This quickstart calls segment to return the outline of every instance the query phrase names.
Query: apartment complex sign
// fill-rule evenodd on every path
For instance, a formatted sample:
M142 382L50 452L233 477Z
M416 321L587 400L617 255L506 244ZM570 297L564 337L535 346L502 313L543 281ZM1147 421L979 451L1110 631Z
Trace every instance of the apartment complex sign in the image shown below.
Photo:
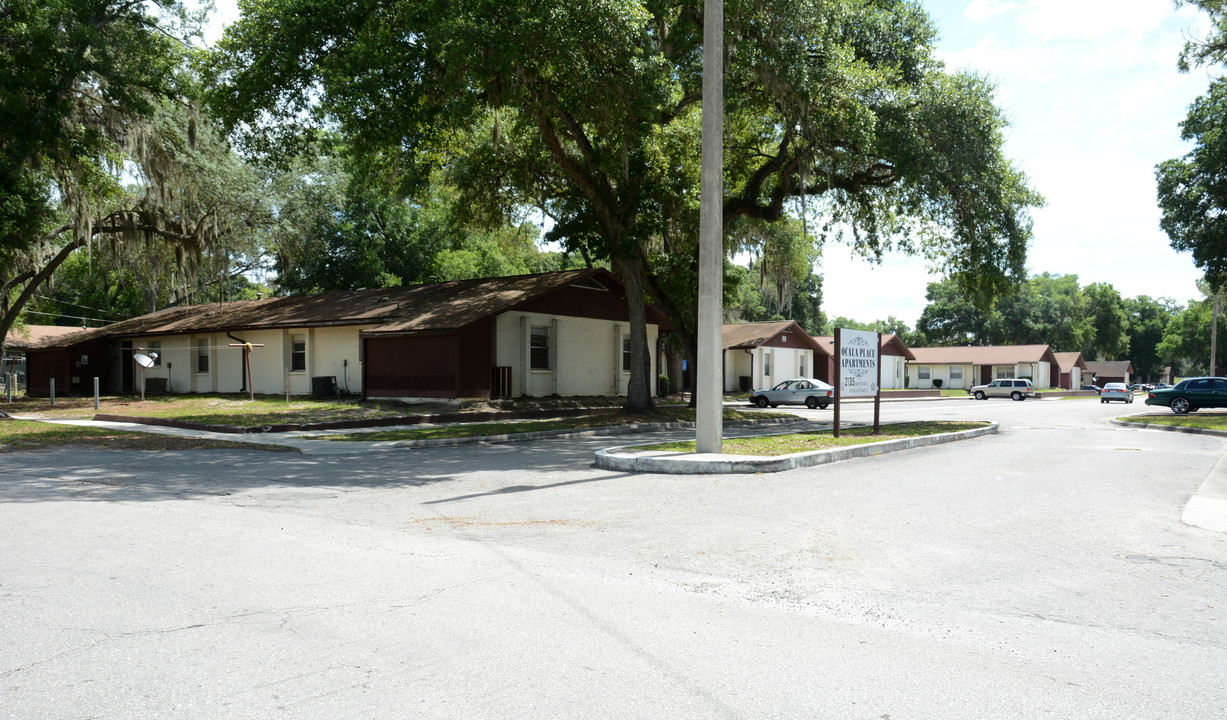
M876 397L879 392L879 334L874 332L840 329L840 342L837 350L839 355L839 392L842 397Z

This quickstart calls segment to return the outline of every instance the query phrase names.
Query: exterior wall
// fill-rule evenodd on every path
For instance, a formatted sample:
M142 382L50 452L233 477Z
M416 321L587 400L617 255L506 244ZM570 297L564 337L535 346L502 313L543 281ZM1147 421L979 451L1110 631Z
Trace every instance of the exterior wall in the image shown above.
M755 363L753 359L753 352L747 352L743 349L729 349L724 351L724 392L740 392L740 377L752 377Z
M288 379L291 395L309 395L312 391L311 377L335 374L340 391L361 392L361 369L358 349L359 327L336 327L249 331L234 333L255 346L251 352L251 374L254 393L284 395ZM166 379L168 390L175 393L239 393L246 387L242 349L229 346L236 341L222 332L179 336L137 337L132 339L133 351L147 353L159 343L159 365L145 370L146 379ZM291 337L302 334L306 341L306 370L291 372ZM205 343L209 360L207 372L197 372L197 348L200 341ZM139 390L139 374L135 386Z
M508 312L497 317L494 329L494 365L512 367L513 396L581 395L626 395L629 383L630 372L622 369L622 339L630 334L629 322L562 316L531 312ZM549 327L550 368L533 370L531 366L531 331L533 327ZM659 332L656 325L649 324L647 337L651 367L649 382L654 389L658 372L656 353L650 350L656 347Z
M906 360L903 356L887 355L880 355L881 381L879 386L883 389L904 389L904 380L906 369Z
M763 346L752 350L753 362L753 371L751 375L751 386L756 389L767 389L784 380L802 376L811 377L813 372L813 350L807 349ZM738 380L734 376L732 388L728 386L726 377L726 389L737 389Z
M308 378L306 391L311 392L310 377L321 376L335 376L339 392L362 393L362 365L359 356L360 336L361 328L347 327L334 328L314 328L308 338Z
M935 387L932 380L941 379L943 388L969 389L974 386L986 383L996 379L1030 377L1036 389L1048 387L1051 381L1052 364L1046 361L1028 363L986 366L966 364L930 365L908 364L907 369L909 387L916 389L930 389ZM952 368L962 368L962 379L952 378ZM921 380L919 373L922 368L929 370L930 378Z
M938 365L922 365L908 364L906 369L908 380L908 387L914 389L932 389L936 387L933 380L941 380L941 388L967 389L979 383L978 368L972 365L960 364ZM930 377L926 379L919 378L921 369L928 369ZM961 378L954 377L955 369L961 370ZM882 387L886 387L885 380Z

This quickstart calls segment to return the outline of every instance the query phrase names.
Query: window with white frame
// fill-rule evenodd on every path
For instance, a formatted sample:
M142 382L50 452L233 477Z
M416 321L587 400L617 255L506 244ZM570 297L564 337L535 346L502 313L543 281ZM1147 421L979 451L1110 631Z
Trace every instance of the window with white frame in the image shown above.
M763 372L764 376L771 376L771 353L763 353Z
M196 373L209 373L209 341L206 339L197 339L196 344Z
M963 379L963 366L952 366L950 369L950 379L953 381L957 380L960 381Z
M630 372L631 368L630 335L624 333L622 341L622 372Z
M929 380L931 377L931 368L924 366L920 366L918 369L918 380Z
M549 328L545 326L532 326L530 340L530 369L550 370L550 345Z
M301 334L291 335L291 345L290 372L302 372L306 370L306 336Z
M1011 378L1014 374L1011 368L1007 367L996 367L996 379L1002 379Z

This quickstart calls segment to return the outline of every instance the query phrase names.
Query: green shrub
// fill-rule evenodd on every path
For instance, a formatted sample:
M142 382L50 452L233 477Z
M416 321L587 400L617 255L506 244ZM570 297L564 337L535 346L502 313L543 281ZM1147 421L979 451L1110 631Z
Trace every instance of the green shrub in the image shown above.
M932 380L933 387L940 389L943 383L943 379L937 378Z
M739 376L739 387L742 392L747 392L752 389L751 378L750 376Z
M660 374L658 378L658 395L661 397L666 397L670 394L671 386L670 378L665 374Z

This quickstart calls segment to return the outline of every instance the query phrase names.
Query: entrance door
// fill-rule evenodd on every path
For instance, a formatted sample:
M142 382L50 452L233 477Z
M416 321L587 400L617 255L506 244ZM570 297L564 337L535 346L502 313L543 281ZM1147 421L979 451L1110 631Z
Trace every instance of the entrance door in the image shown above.
M121 353L120 358L122 373L122 394L131 394L134 386L133 353L133 345L132 341L123 341L121 345Z

